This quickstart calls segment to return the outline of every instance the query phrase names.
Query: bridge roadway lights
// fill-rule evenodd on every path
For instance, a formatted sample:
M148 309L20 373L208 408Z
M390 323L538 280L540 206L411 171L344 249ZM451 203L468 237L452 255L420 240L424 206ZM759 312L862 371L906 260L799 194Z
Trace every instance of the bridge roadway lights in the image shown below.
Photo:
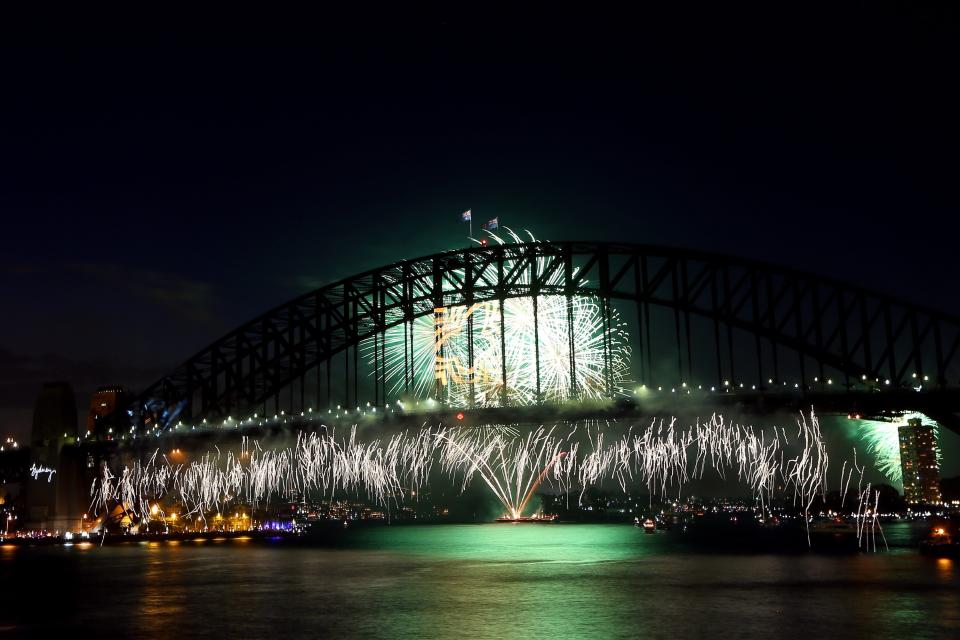
M86 441L71 446L93 455L97 462L115 457L150 454L157 450L174 457L206 445L225 442L240 442L244 436L254 439L292 434L297 431L322 432L332 429L342 436L356 424L362 431L366 425L393 426L406 429L418 425L468 427L490 424L519 425L541 425L589 419L615 420L641 427L654 417L707 417L715 412L724 414L726 418L745 421L766 416L808 412L813 408L819 415L840 415L880 416L898 412L918 411L926 414L948 429L960 434L960 418L956 415L960 402L960 390L918 392L911 390L848 392L800 392L796 393L738 392L683 395L683 402L677 402L677 396L667 392L641 394L634 398L605 406L553 406L458 409L440 408L424 411L370 413L365 416L320 414L311 416L287 416L286 420L262 424L250 422L239 428L169 431L157 437L141 437L134 440Z

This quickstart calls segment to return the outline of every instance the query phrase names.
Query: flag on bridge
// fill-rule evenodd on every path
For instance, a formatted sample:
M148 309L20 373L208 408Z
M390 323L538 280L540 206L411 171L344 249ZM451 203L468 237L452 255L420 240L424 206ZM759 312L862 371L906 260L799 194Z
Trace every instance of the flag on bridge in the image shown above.
M462 213L462 221L466 221L467 222L472 221L472 210L468 210Z
M497 229L499 225L499 218L497 217L493 219L482 225L482 229L490 231L491 230Z

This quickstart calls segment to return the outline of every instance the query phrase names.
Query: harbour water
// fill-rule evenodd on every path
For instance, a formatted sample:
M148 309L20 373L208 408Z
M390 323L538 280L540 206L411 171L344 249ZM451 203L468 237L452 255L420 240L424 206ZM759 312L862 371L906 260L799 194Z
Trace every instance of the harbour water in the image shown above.
M857 637L882 638L944 638L960 636L960 561L921 556L913 548L897 546L877 554L761 553L716 553L682 547L669 535L649 535L629 525L494 524L378 527L350 530L335 547L248 540L157 542L99 546L88 543L62 547L0 547L0 637L182 637L595 638L775 637L804 638Z

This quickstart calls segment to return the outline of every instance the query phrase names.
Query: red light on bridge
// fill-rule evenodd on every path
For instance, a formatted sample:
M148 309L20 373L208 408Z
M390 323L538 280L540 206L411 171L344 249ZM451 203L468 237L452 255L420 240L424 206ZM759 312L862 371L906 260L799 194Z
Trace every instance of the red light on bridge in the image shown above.
M488 245L488 239L484 238L480 240L480 245L483 247L487 247Z
M456 415L457 420L463 421L462 420L464 419L465 415L463 412L458 412Z

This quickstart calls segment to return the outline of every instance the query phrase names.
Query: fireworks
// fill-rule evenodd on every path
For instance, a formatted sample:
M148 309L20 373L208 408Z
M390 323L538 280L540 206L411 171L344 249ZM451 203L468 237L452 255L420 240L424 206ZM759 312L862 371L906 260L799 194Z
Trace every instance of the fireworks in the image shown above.
M902 471L901 467L898 430L900 425L905 424L911 419L918 418L922 420L924 424L931 424L939 438L939 425L922 414L918 413L910 413L903 416L899 423L869 420L861 420L857 427L857 436L865 446L866 452L873 458L875 467L894 485L902 491Z
M863 420L857 427L857 435L865 447L865 451L873 458L876 468L894 484L902 489L902 473L900 462L898 427L895 423Z
M610 307L609 321L605 322L600 299L594 296L553 296L538 296L535 304L532 298L511 298L500 302L489 301L468 306L455 306L438 309L432 314L387 330L384 335L385 373L388 387L395 396L405 392L409 379L411 393L416 397L429 397L440 387L442 398L454 405L498 406L502 404L519 405L562 401L570 398L574 388L579 399L598 399L622 392L628 376L630 349L625 326L615 308ZM368 362L373 363L377 356L374 341L367 341L362 347ZM528 286L534 274L525 268L517 281L518 286ZM547 277L546 285L562 285L564 275L558 271ZM541 259L536 262L536 277L543 276L545 261ZM573 348L575 380L571 382L571 344ZM521 238L508 229L510 241L521 242ZM504 238L490 234L497 243L505 244ZM538 398L538 361L540 398Z
M437 432L436 437L441 447L441 461L444 471L452 475L462 474L464 490L475 473L479 475L504 507L509 518L519 518L538 487L550 475L560 487L569 486L572 465L563 463L576 459L576 446L563 439L554 437L553 430L545 430L541 427L522 438L500 433L489 435L474 431L457 430Z
M745 486L762 507L770 504L776 491L784 491L808 514L816 497L826 494L829 459L817 419L813 414L798 421L796 436L791 438L784 429L758 430L716 417L682 428L674 421L652 420L644 429L621 431L609 444L602 429L576 424L565 436L543 426L523 435L509 429L425 427L366 442L358 441L356 428L341 436L334 431L298 435L295 445L267 451L245 438L239 453L212 450L188 464L174 463L157 453L114 474L105 464L92 489L94 511L110 511L115 505L143 518L162 501L175 503L186 517L205 518L207 513L225 511L237 503L256 507L272 500L361 492L388 508L429 484L435 468L465 489L477 476L490 488L510 518L520 518L540 484L565 492L578 486L582 492L605 482L617 483L626 491L629 485L644 485L652 498L682 491L689 481L703 478L707 470ZM868 485L859 489L861 517L876 513L876 498ZM849 472L845 463L840 480L848 486L854 465Z
M858 472L858 484L857 489L858 505L854 516L858 544L868 550L872 549L876 552L876 532L880 533L886 546L886 541L882 529L879 524L879 490L873 488L871 483L864 481L866 467L857 465L856 452L854 450L854 461L848 470L845 462L841 472L842 502L846 502L846 498L853 473Z

